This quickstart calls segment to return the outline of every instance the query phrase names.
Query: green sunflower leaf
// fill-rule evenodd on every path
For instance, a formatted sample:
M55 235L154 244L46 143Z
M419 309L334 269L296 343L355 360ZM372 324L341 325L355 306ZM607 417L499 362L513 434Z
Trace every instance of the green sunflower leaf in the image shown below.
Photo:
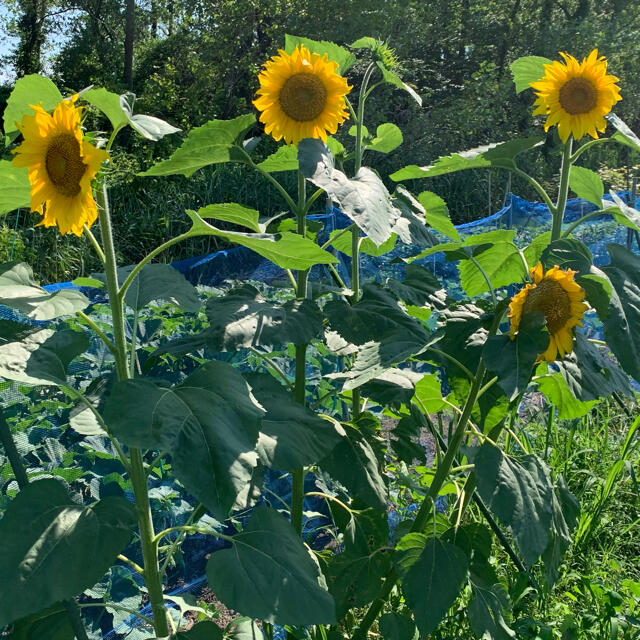
M376 131L376 135L369 144L367 144L366 149L370 151L375 151L381 153L389 153L401 145L403 141L403 136L401 131L397 125L390 123L385 123L378 126Z
M207 566L207 577L212 589L224 604L242 614L272 623L298 625L331 624L336 623L335 606L332 596L321 586L321 574L316 564L289 522L274 509L259 506L253 512L245 528L233 537L233 548L221 550L212 555Z
M609 314L603 321L605 338L609 347L615 355L623 369L636 380L640 380L640 258L620 245L614 244L607 244L607 250L611 258L610 264L602 268L613 288L609 308Z
M224 238L230 242L244 246L254 251L284 269L305 270L316 264L331 264L339 261L330 253L323 250L311 240L294 233L286 232L275 234L256 233L252 234L218 229L204 221L196 211L187 210L187 214L191 219L193 223L189 233L194 236L203 236L210 235Z
M622 144L631 148L636 151L640 151L640 138L616 115L611 113L606 116L605 117L611 125L615 127L616 131L611 137L613 139Z
M427 177L433 177L468 169L495 167L510 169L515 168L514 160L516 156L525 151L543 143L543 137L538 136L526 138L517 138L503 143L493 143L462 152L439 158L433 165L421 167L414 165L409 165L390 175L391 179L395 181Z
M510 67L516 87L516 93L518 94L525 90L530 88L530 83L538 81L545 75L544 64L552 64L552 60L545 57L535 56L527 56L519 58L510 65Z
M427 224L435 230L456 241L460 241L460 237L458 232L451 221L449 212L445 201L439 196L429 191L424 191L419 194L417 198L424 208L426 212L426 218Z
M254 209L235 203L221 203L219 204L212 204L198 210L198 214L201 218L208 219L214 219L232 223L248 228L253 231L258 233L264 230L260 227L259 220L259 212Z
M298 153L296 145L283 145L277 149L277 151L266 158L266 159L257 165L262 170L269 173L281 171L293 171L298 169Z
M49 78L36 74L31 74L18 79L15 84L13 89L7 100L3 118L4 124L5 142L7 146L18 134L17 123L21 122L23 115L34 115L30 105L39 103L45 111L51 112L64 98L56 86Z
M10 161L6 160L0 160L0 216L20 208L30 209L30 192L31 186L29 181L27 168L21 167L14 167Z
M353 54L343 47L328 41L318 41L303 37L285 34L285 50L288 54L292 53L296 46L303 45L312 53L316 53L322 56L326 54L329 60L338 63L338 73L343 74L355 63L356 59Z
M602 198L604 194L604 186L600 177L594 172L587 168L573 165L571 166L569 182L571 190L579 197L594 204L599 208L602 206Z
M0 628L12 621L40 610L64 599L72 598L96 583L115 560L117 555L131 539L136 519L134 506L122 497L109 497L87 507L73 503L64 485L53 479L44 479L28 484L11 503L0 524L0 543L4 552L0 557L0 568L3 578L0 588Z
M246 162L247 158L245 153L238 144L243 136L255 122L255 115L247 114L231 120L212 120L201 126L191 130L181 146L172 154L170 158L159 162L138 175L147 176L174 175L178 174L189 177L198 169L212 164L230 162Z

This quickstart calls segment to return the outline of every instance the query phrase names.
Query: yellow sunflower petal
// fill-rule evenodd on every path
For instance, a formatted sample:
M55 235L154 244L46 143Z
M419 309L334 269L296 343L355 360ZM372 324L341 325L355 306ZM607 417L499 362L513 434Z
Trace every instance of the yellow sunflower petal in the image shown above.
M91 184L101 165L109 156L105 151L96 148L84 139L81 128L81 110L74 104L77 99L75 94L70 100L65 100L58 104L51 116L39 105L31 107L35 114L23 116L19 128L24 140L14 152L13 165L28 168L28 175L31 186L31 210L43 216L39 224L46 227L57 226L61 234L73 233L79 236L83 233L84 225L90 226L97 219L97 207L92 195Z
M607 62L603 56L599 57L597 49L593 49L581 62L569 54L560 52L564 62L555 61L551 64L544 65L545 72L542 78L530 84L536 94L533 115L546 115L545 130L557 125L560 138L566 143L570 135L580 140L585 134L597 139L599 131L603 133L607 122L603 118L621 98L616 76L607 75Z
M252 104L261 112L259 120L265 124L265 131L277 140L284 138L286 144L297 144L302 139L308 137L327 140L327 132L335 133L339 124L348 118L345 96L351 89L345 78L337 73L338 64L328 60L327 55L312 54L305 46L297 46L290 55L283 50L266 62L263 69L258 76L260 87Z

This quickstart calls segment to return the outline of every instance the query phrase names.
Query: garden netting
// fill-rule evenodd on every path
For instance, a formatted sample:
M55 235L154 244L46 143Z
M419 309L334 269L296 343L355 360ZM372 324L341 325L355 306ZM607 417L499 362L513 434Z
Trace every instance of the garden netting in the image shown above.
M288 283L287 275L283 270L247 248L237 247L172 263L192 284L218 288L234 282L257 282L268 286ZM551 214L544 203L527 201L513 194L507 194L503 208L492 215L456 227L463 239L468 236L500 229L513 229L516 233L516 244L525 247L531 240L551 227ZM573 235L587 245L594 257L594 263L600 267L608 262L607 243L628 244L628 229L615 221L611 215L604 213L590 219L577 227ZM209 536L196 535L188 537L183 560L182 583L166 595L177 596L199 592L207 581L202 570L205 556L227 545ZM381 257L362 255L361 277L364 282L402 276L404 265L402 258L416 253L416 249L398 242L393 250ZM324 500L316 498L306 500L304 532L311 545L320 548L327 543L321 537L331 518ZM90 378L96 377L111 360L102 342L94 339L88 360L72 363L71 375ZM459 290L459 275L455 262L447 261L443 253L436 253L418 263L429 267L450 293ZM289 475L265 469L265 487L267 492L287 505L290 499L291 485ZM352 223L340 210L329 206L324 214L310 217L323 225L319 241L325 242L331 232L348 226ZM595 205L580 199L568 200L564 222L570 223L596 210ZM132 616L120 621L103 638L113 640L134 633L140 621ZM45 289L51 292L66 288L79 288L94 302L104 301L104 290L76 286L70 282L45 285ZM5 405L27 400L15 383L0 392L0 397ZM317 265L311 269L310 280L331 283L331 278L325 266ZM350 258L336 251L340 263L336 267L347 284L350 278ZM404 514L390 508L388 517L391 530L410 513ZM584 329L590 335L599 335L599 325L587 316ZM317 478L308 473L305 483L307 491L318 491ZM619 197L636 208L639 202L633 202L629 192L620 192ZM15 312L0 305L0 317L15 318ZM139 582L139 576L120 565L118 571ZM47 437L55 436L65 426L54 422L54 428ZM235 518L242 520L248 515L240 512ZM151 613L148 607L140 610L143 615ZM638 246L635 241L633 249L638 253Z

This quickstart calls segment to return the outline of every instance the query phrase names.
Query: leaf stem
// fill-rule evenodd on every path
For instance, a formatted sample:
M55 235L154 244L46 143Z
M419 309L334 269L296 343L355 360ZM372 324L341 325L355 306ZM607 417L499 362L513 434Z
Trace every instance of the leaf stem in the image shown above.
M91 243L93 247L99 258L104 265L105 262L105 256L104 252L101 247L94 235L90 230L88 226L85 223L84 227L84 231Z
M610 138L597 138L599 139L592 140L580 146L573 154L570 158L571 164L574 164L579 157L586 151L591 148L597 145L610 142L614 142L617 140Z
M109 350L115 357L117 355L117 351L115 346L111 340L107 336L91 318L82 311L77 311L76 315L84 320L93 330L96 334L102 341Z
M593 218L603 214L603 213L607 213L607 209L599 209L595 211L588 214L586 214L577 220L572 223L562 234L562 238L568 237L573 230L581 224L586 221Z
M82 603L77 606L83 608L100 607L123 611L135 616L147 623L149 625L153 627L154 624L152 619L144 615L133 609L112 603L100 602L102 603Z
M272 368L285 383L293 393L295 390L294 384L290 381L288 377L280 367L272 360L268 354L259 351L253 347L248 347L249 351L266 362L268 366Z

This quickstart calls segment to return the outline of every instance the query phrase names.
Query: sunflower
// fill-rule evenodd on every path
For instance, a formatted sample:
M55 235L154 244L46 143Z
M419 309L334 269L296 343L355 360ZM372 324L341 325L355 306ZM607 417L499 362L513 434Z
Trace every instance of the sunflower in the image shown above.
M287 144L296 144L304 138L318 138L326 141L328 132L334 134L339 126L347 117L345 96L351 89L345 78L337 73L338 64L328 60L327 55L312 54L305 46L297 46L290 55L283 50L267 62L259 75L260 88L257 92L258 97L253 103L261 113L260 121L264 123L266 133L271 134L275 140L284 139Z
M550 337L548 348L539 358L551 363L556 359L558 352L562 358L572 351L573 337L573 327L582 326L582 317L588 306L584 303L585 292L574 280L575 271L568 269L564 270L555 265L544 274L542 264L538 263L530 272L534 282L526 285L520 292L511 299L508 316L510 320L510 337L514 339L523 316L528 313L538 312L543 314Z
M59 102L51 116L40 106L31 105L34 115L25 114L20 124L16 123L24 139L22 143L14 152L13 165L19 167L27 167L31 190L31 211L42 213L43 217L39 224L46 227L57 226L61 234L73 233L79 237L83 232L84 225L90 226L97 219L97 206L92 194L91 183L103 161L109 157L106 151L98 149L85 140L80 127L82 110L74 105L77 95L72 98Z
M533 115L548 115L544 126L546 132L552 126L557 124L560 138L565 143L571 134L577 140L588 134L594 138L598 137L597 131L604 132L606 125L604 117L621 98L616 76L607 75L607 61L603 56L598 58L598 52L595 48L581 63L571 55L561 52L565 62L555 61L551 64L544 64L545 74L540 80L530 83L537 95Z

